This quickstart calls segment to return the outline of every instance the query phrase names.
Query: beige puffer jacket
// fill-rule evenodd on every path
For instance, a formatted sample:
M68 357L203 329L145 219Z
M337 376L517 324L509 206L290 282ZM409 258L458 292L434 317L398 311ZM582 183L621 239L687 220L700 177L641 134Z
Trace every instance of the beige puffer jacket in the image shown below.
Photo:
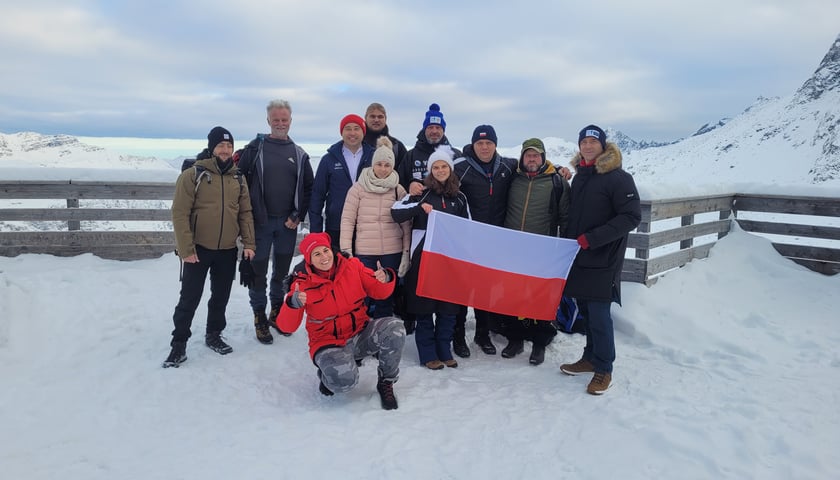
M395 188L383 193L374 193L365 190L361 183L357 182L349 190L346 197L341 219L340 236L340 247L342 251L351 252L355 255L382 255L406 252L410 249L411 231L411 221L397 224L391 217L391 209L395 202L405 197L406 192L402 185L398 184ZM353 249L353 235L355 231L356 237L355 249Z

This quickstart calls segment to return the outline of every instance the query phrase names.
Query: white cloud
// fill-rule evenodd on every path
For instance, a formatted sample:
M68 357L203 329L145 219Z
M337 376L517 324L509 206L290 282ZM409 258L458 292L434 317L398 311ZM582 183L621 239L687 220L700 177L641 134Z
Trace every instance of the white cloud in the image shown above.
M6 9L0 21L0 40L6 61L0 68L0 105L4 105L0 131L32 130L85 135L192 137L203 135L209 122L222 123L237 131L265 130L263 106L272 97L288 98L296 108L293 135L306 141L337 140L334 126L346 112L360 113L371 100L386 104L393 133L404 140L414 138L429 102L440 102L449 121L448 136L457 144L467 140L474 125L493 122L502 136L565 135L578 129L583 117L599 116L634 137L664 140L685 136L710 119L735 115L759 96L788 95L810 76L837 33L840 4L832 1L778 2L706 2L699 4L605 1L596 5L545 1L497 6L475 1L417 4L371 0L339 5L323 0L306 2L250 0L232 6L227 2L76 2L23 4Z

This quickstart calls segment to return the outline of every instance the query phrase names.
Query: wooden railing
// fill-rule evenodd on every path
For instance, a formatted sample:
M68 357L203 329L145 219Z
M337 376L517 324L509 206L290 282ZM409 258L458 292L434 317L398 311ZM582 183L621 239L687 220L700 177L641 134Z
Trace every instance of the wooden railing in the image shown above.
M174 251L174 234L170 228L163 230L113 231L81 230L81 222L141 221L146 222L171 222L170 208L80 208L80 200L171 200L174 193L174 183L119 183L62 181L50 182L5 181L0 183L0 199L30 200L59 199L66 201L67 208L0 208L0 222L16 221L31 222L57 221L65 223L66 228L43 231L0 231L0 256L14 256L26 253L45 253L60 256L70 256L87 253L110 259L127 260L158 257Z
M157 257L174 251L174 236L169 225L171 215L168 206L157 208L81 208L79 200L171 200L175 186L170 183L42 182L0 181L0 200L61 199L67 208L16 208L0 206L0 222L61 222L63 227L37 231L31 228L18 231L0 231L0 256L14 256L26 253L44 253L63 256L91 253L104 258L126 260ZM835 240L840 240L840 227L823 226L820 222L802 223L737 218L742 212L761 212L789 215L809 215L840 218L840 199L833 198L730 194L701 197L642 201L642 221L637 230L629 235L628 244L632 257L626 259L622 279L626 281L651 284L662 274L684 265L694 259L707 257L716 240L730 232L731 218L734 213L742 229L756 233ZM773 245L782 255L813 270L828 274L840 273L840 248L806 246L802 244L774 241ZM80 222L111 222L116 221L164 222L162 230L112 231L96 230Z
M811 217L795 223L782 220L762 221L739 218L746 212L760 212L782 214L840 218L840 198L805 197L747 194L731 194L701 197L642 201L642 220L637 230L629 235L628 248L635 248L635 258L626 258L621 279L628 281L651 284L663 273L682 266L694 259L707 257L716 240L730 232L730 215L734 214L735 219L743 230L756 233L779 235L786 237L804 237L828 240L840 240L840 228L824 225ZM773 246L782 255L789 259L820 273L833 274L840 272L840 248L808 246L802 242L794 243L773 240ZM665 223L669 221L676 225L656 229L654 222ZM659 247L666 252L652 254L652 250ZM705 243L696 242L701 236L707 238Z

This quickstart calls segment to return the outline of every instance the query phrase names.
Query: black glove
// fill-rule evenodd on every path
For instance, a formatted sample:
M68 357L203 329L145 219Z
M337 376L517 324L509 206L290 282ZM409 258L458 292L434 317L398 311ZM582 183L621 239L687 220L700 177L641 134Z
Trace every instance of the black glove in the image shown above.
M239 266L240 280L240 285L250 289L255 285L256 276L251 264L251 261L243 258L240 262Z

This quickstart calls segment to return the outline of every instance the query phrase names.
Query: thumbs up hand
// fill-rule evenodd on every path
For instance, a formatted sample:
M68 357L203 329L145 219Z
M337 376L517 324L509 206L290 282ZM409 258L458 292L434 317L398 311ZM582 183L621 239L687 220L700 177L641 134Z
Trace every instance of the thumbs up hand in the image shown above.
M390 275L388 273L381 265L380 261L377 261L377 268L374 275L377 280L382 283L388 283Z
M299 283L295 283L295 289L293 293L293 296L296 301L301 307L305 305L307 300L307 293L300 291Z

